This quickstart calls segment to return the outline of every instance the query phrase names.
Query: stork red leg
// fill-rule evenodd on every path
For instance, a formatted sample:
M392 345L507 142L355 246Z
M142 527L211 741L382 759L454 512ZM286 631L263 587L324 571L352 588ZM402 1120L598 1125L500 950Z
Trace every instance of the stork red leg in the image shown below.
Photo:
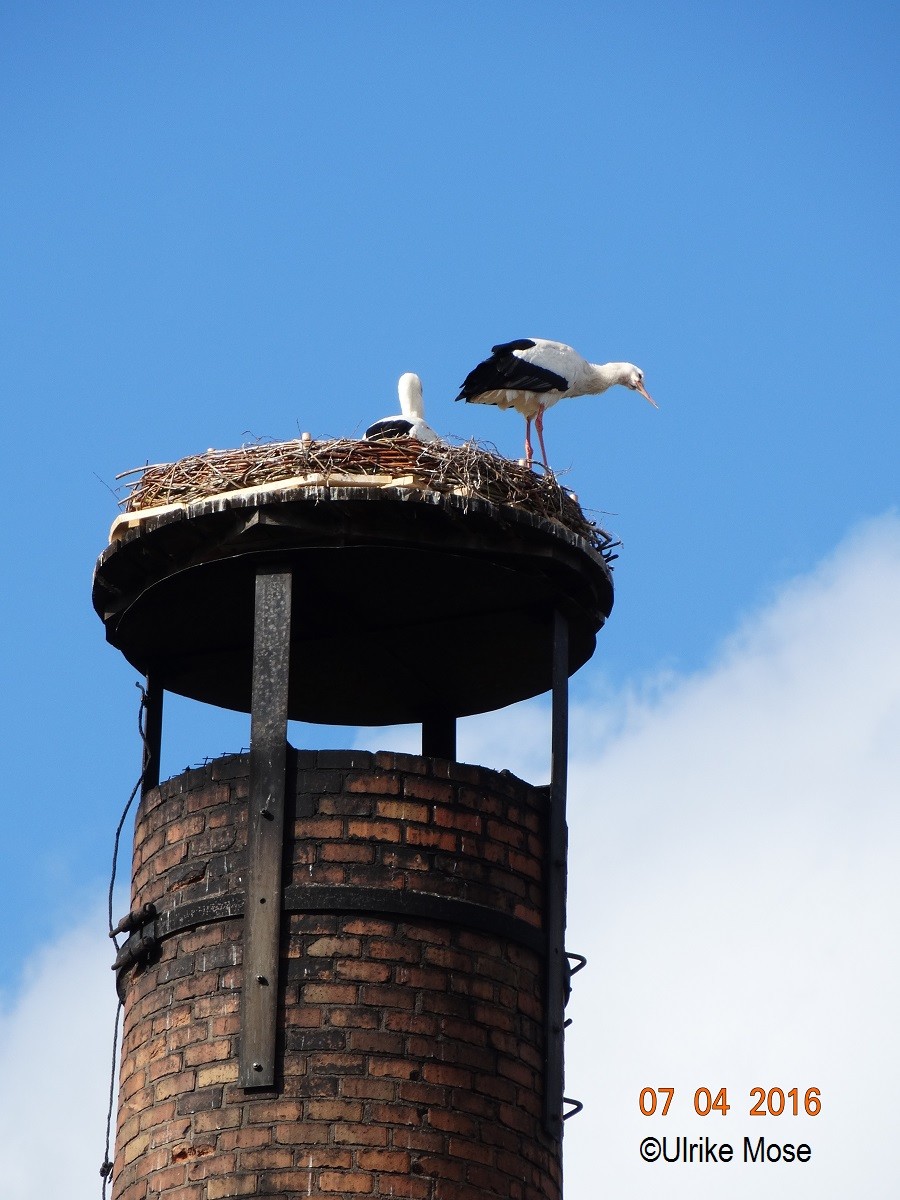
M535 426L538 434L539 442L541 448L543 464L546 470L550 470L543 438L543 410L539 409L535 419Z
M526 465L530 466L533 458L533 452L530 435L531 425L531 419L526 417L526 436L525 440L526 460Z

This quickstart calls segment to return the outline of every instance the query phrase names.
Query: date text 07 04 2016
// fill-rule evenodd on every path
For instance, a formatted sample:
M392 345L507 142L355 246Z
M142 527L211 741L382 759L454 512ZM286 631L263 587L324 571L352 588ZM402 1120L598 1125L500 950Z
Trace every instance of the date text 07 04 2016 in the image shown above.
M756 1086L750 1090L749 1099L754 1101L747 1114L752 1117L804 1116L818 1116L822 1109L821 1092L818 1087L809 1087L803 1093L797 1086L786 1090L779 1087L766 1088ZM729 1102L727 1088L721 1087L717 1090L699 1086L693 1094L693 1111L702 1118L715 1114L725 1117L734 1106ZM675 1087L660 1086L642 1088L638 1101L641 1114L648 1117L656 1115L667 1116L675 1093Z

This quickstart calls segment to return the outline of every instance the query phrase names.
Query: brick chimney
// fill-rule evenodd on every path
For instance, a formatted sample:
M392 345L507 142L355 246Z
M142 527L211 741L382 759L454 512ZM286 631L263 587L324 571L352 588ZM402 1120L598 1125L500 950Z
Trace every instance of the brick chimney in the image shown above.
M217 1200L221 1197L413 1197L425 1200L560 1200L563 1116L563 1012L571 976L564 945L566 697L568 675L587 659L613 598L602 555L557 525L490 504L404 491L319 488L277 497L237 494L138 521L99 558L93 597L110 639L149 680L144 787L135 825L131 921L115 972L125 1014L112 1200ZM550 689L553 697L551 786L535 787L507 773L455 762L455 719ZM158 782L164 690L251 711L251 750ZM292 749L286 738L290 717L351 724L422 721L423 755Z
M278 1067L273 1087L245 1089L238 1079L249 756L228 757L169 780L143 796L135 831L133 908L152 904L160 915L144 925L157 941L149 961L121 972L125 1015L114 1194L117 1200L195 1200L237 1196L507 1197L528 1200L560 1195L560 1139L543 1129L543 887L548 791L483 768L388 753L302 751L290 756L284 864L284 918L280 957Z

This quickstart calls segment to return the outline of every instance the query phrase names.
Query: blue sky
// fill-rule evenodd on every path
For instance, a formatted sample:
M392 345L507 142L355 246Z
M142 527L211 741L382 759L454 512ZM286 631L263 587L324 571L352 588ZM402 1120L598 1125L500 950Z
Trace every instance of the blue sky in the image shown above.
M617 604L592 663L573 680L575 762L613 753L633 719L661 720L678 697L722 676L723 648L805 586L819 599L855 572L806 659L805 679L836 642L862 638L863 597L895 576L872 565L893 560L898 453L898 15L890 4L518 4L6 3L0 16L0 242L3 258L0 375L4 404L3 726L7 750L0 902L6 914L0 984L7 1030L23 1019L48 956L103 906L113 829L139 769L134 673L106 644L90 603L90 575L114 515L117 472L255 438L352 436L395 407L396 378L409 369L423 376L428 421L444 435L488 441L513 458L521 454L523 423L514 414L452 403L462 377L498 341L533 335L567 340L590 359L638 362L659 412L624 391L563 402L546 419L550 462L624 545L615 572ZM163 762L168 772L246 743L246 719L175 701L168 708ZM877 608L870 692L885 699L872 728L896 715L886 672L895 624ZM294 729L299 745L393 744L406 733ZM878 807L865 844L892 844ZM508 719L542 725L540 704ZM466 744L488 761L485 740L474 727ZM574 1162L570 1200L588 1200ZM698 756L717 735L692 728ZM791 796L812 785L786 768ZM758 702L779 710L774 683ZM844 691L857 710L866 683ZM597 1100L604 1117L625 1100ZM12 1200L31 1200L24 1180Z

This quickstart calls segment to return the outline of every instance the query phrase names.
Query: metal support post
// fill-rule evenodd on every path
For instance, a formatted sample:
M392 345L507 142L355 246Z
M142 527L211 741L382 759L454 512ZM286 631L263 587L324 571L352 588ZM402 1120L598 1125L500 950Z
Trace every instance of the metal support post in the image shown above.
M563 1117L564 1050L564 1017L567 964L565 953L567 850L566 806L568 730L568 621L558 609L553 617L552 679L551 771L547 865L547 943L546 968L544 1125L548 1134L558 1135Z
M456 757L456 720L455 716L433 715L422 721L422 757L442 758L455 761Z
M259 569L256 578L252 688L247 878L245 908L239 1083L244 1087L272 1087L275 1083L275 1058L279 980L279 959L286 762L292 573L276 567Z
M162 723L164 690L155 674L151 673L146 676L146 686L143 699L143 743L141 786L142 797L159 784L160 770Z

